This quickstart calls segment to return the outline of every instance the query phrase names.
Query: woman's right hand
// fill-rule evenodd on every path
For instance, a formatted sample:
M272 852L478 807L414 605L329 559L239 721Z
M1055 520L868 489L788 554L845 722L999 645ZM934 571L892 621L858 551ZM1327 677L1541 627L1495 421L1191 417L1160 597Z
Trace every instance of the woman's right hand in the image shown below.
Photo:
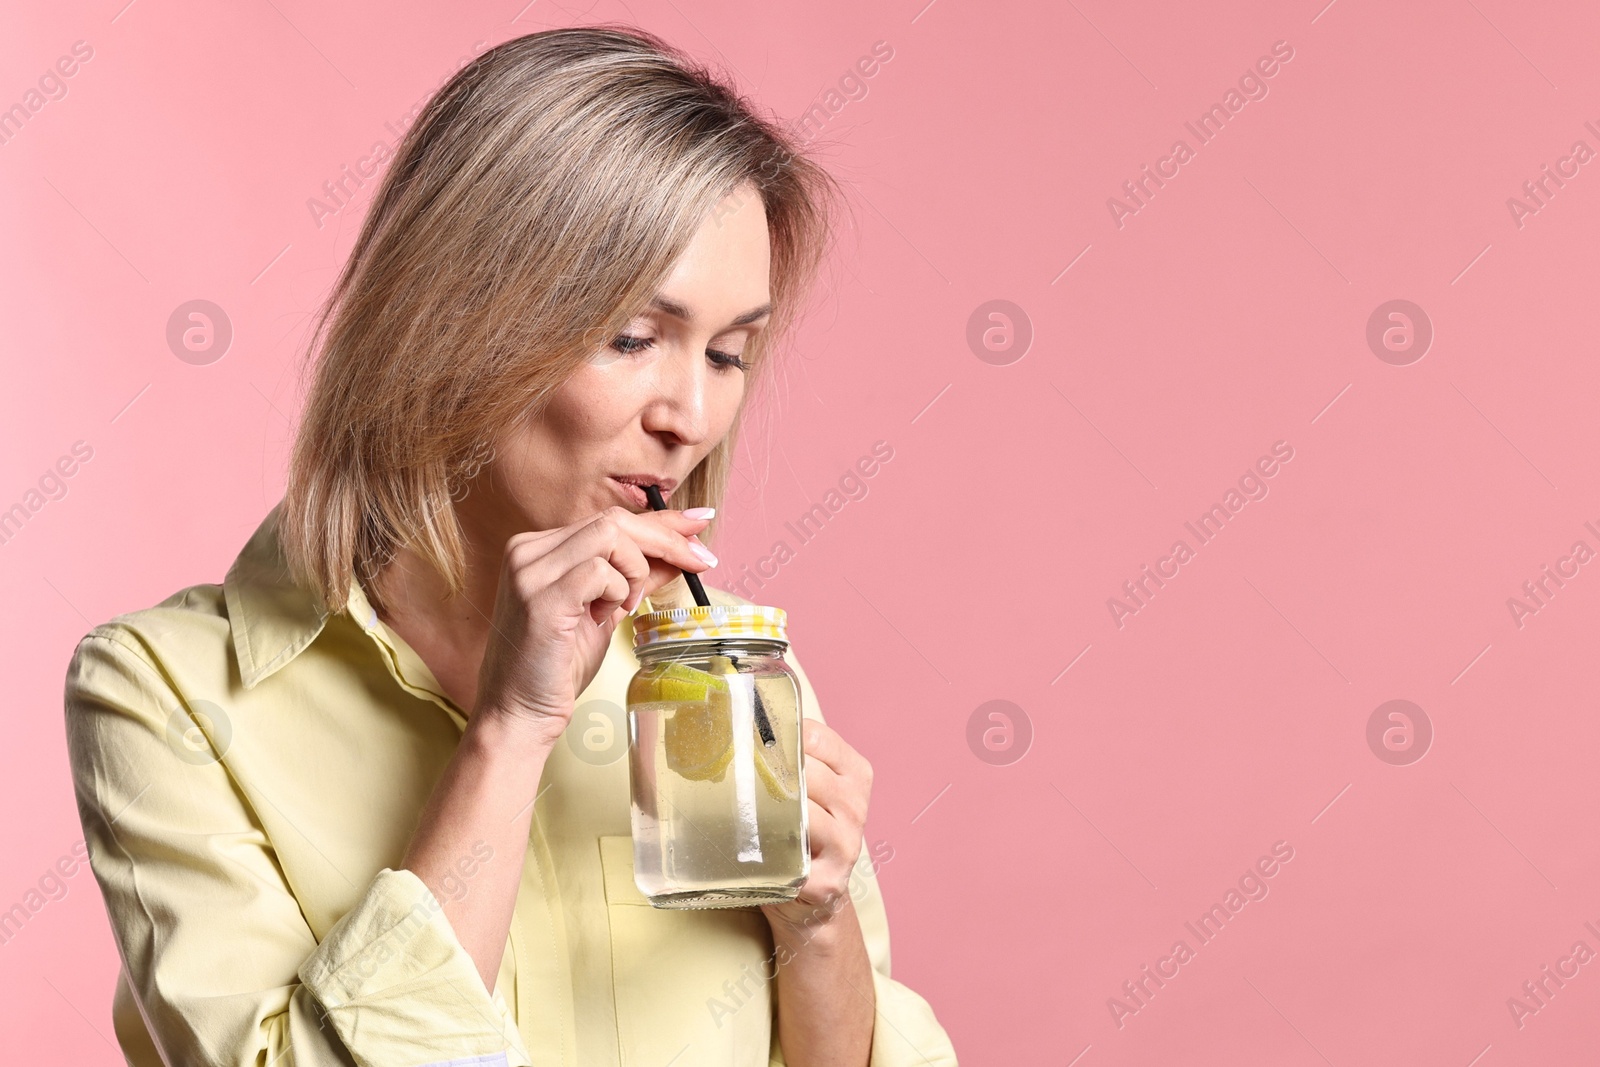
M488 642L479 675L474 715L498 716L532 728L552 745L569 723L577 696L585 690L599 669L617 624L643 599L684 572L701 573L714 565L694 553L695 535L706 528L711 517L691 518L678 509L635 513L617 505L577 523L553 530L516 534L506 544Z

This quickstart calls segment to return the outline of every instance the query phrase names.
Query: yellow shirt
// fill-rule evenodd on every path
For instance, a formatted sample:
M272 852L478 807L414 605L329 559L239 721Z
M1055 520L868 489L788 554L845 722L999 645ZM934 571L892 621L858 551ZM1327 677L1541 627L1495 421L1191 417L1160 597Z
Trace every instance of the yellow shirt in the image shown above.
M633 882L625 719L620 714L634 669L631 617L617 627L611 648L544 769L512 924L494 989L488 991L432 893L400 863L423 806L459 740L466 720L413 649L376 616L355 580L344 612L326 617L287 576L276 528L281 503L267 515L220 585L201 584L94 628L77 646L65 683L67 735L80 817L122 962L113 1008L115 1032L130 1064L409 1067L532 1067L780 1065L770 928L758 908L681 911L652 908ZM956 1065L953 1047L925 999L890 977L888 928L868 846L863 848L850 888L871 960L877 1008L871 1065ZM791 654L807 715L821 719L815 692ZM459 893L468 893L484 853L459 861ZM708 589L715 603L746 603L732 593Z

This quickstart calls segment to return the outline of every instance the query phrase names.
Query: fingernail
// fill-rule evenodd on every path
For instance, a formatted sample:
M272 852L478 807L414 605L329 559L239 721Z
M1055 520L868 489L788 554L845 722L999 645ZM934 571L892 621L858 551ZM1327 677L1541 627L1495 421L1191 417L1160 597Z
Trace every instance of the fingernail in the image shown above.
M696 507L694 508L686 509L683 513L685 517L696 520L703 519L711 519L715 514L715 507Z
M718 559L712 552L703 545L697 542L690 541L689 546L692 552L699 558L713 568L718 565Z

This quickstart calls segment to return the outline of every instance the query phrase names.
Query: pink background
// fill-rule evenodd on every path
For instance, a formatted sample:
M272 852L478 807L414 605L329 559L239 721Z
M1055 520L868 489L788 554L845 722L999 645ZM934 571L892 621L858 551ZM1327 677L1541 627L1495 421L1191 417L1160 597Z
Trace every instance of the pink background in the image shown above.
M868 836L895 849L880 875L892 918L894 974L930 999L967 1064L1573 1064L1599 1057L1600 957L1518 1024L1506 1001L1582 941L1600 953L1600 860L1596 846L1600 566L1592 561L1519 627L1506 602L1581 540L1600 551L1593 320L1600 161L1591 161L1519 226L1506 201L1600 127L1599 10L1577 3L1038 4L743 5L702 2L433 4L110 2L14 6L0 20L0 107L16 102L80 39L94 54L0 151L1 307L9 351L0 408L0 508L16 503L80 439L94 455L0 552L11 719L0 761L0 910L20 901L81 836L67 774L59 695L69 653L90 625L222 574L282 487L308 317L349 248L372 187L319 228L306 204L480 46L554 25L631 20L733 70L740 88L791 121L883 40L894 54L821 129L822 158L849 184L856 214L790 365L782 401L759 420L725 510L720 585L787 539L794 555L754 597L792 612L794 638L833 723L878 769ZM108 1009L118 962L92 875L81 870L0 952L0 1014L16 1060L115 1065ZM180 362L164 340L168 315L195 297L224 307L236 336L211 365ZM1367 346L1368 316L1395 298L1421 305L1436 334L1422 359L1394 366ZM1411 700L1432 723L1432 748L1408 766L1381 761L1366 736L1375 708ZM1279 40L1294 53L1208 145L1184 130ZM1294 455L1206 546L1185 529L1280 440ZM881 439L894 457L803 547L786 529ZM1280 840L1294 855L1206 946L1185 930ZM1106 202L1182 137L1195 155L1120 229ZM969 320L995 299L1017 304L1034 333L1026 354L969 347ZM1119 628L1106 602L1183 538L1195 555ZM1108 1003L1183 937L1196 954L1121 1026ZM969 744L969 721L988 700L1012 701L1010 749Z

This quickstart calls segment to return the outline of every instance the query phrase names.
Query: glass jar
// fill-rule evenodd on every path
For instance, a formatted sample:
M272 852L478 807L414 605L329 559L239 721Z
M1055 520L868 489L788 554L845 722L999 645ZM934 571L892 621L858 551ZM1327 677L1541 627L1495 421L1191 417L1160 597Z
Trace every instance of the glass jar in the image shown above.
M811 863L801 733L801 695L795 676L781 657L788 646L783 609L756 605L711 605L658 610L638 616L633 626L638 666L627 693L634 875L637 887L656 907L685 909L751 906L793 900L808 876Z

